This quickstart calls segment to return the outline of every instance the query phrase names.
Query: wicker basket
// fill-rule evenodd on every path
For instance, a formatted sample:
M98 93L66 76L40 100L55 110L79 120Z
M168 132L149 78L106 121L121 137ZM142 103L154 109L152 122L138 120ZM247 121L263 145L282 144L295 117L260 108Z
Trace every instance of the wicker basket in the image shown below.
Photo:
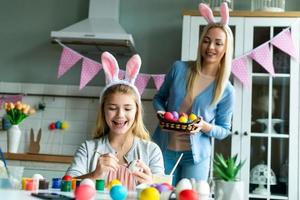
M165 129L175 131L185 132L189 132L197 129L198 128L194 125L201 121L201 118L199 118L191 122L187 123L175 122L171 122L165 119L164 118L162 113L157 113L157 116L159 120L159 124L161 129Z

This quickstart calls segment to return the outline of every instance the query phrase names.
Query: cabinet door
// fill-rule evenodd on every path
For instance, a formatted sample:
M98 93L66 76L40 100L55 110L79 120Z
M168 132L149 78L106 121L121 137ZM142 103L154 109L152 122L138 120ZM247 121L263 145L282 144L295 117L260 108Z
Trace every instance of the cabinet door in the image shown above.
M243 168L242 173L242 178L245 182L245 191L248 195L247 199L266 199L270 200L275 199L298 199L297 189L297 180L298 154L297 148L298 144L298 124L299 120L298 113L299 111L298 106L299 66L295 60L279 49L274 46L270 45L275 74L273 77L261 66L256 61L252 60L249 63L251 86L243 89L242 122L241 121L242 129L245 133L242 137L242 158L247 160L246 164ZM245 21L245 28L244 35L245 47L244 52L247 53L271 39L284 29L290 26L295 45L299 43L299 24L296 19L288 18L247 18Z

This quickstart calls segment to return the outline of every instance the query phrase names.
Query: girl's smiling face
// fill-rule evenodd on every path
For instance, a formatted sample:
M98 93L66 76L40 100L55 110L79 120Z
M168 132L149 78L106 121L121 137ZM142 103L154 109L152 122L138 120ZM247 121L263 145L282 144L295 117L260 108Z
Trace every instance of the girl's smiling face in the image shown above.
M110 134L123 135L127 133L130 129L134 123L137 111L137 107L133 97L131 95L119 93L114 93L110 95L109 95L104 104L104 106L105 120L110 130L109 132Z

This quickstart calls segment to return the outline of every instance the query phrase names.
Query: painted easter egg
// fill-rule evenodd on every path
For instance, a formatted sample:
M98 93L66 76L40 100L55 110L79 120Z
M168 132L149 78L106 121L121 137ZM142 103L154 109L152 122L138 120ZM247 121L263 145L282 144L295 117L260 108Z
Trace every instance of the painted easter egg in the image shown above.
M139 198L139 200L159 200L160 198L160 194L158 190L155 188L153 187L149 187L141 191Z
M193 121L197 119L198 119L197 115L196 115L193 113L191 113L188 118L189 120Z
M68 175L64 175L66 176L63 176L62 180L71 181L72 180L72 176Z
M164 115L164 119L169 120L167 121L171 121L175 118L174 117L171 112L165 112Z
M125 200L127 197L128 193L127 188L121 185L115 185L111 188L110 193L110 195L113 200Z
M177 111L173 111L171 112L175 120L176 118L176 121L179 117L179 113Z
M119 180L115 179L109 182L107 188L108 186L108 190L110 190L113 186L118 185L122 185L122 184Z
M178 182L176 186L176 191L178 195L182 190L191 189L192 189L192 185L189 179L185 178L182 179Z
M188 118L184 116L180 116L178 120L178 122L183 123L187 123L188 122Z
M61 129L67 129L69 127L67 122L65 121L63 121L61 125Z
M181 112L179 115L179 117L183 116L188 119L188 115L184 112Z
M179 198L177 199L182 200L198 200L198 193L195 191L191 189L185 189L187 190L182 190L179 194Z
M96 193L96 192L95 188L94 188L89 185L85 184L84 185L80 185L80 186L76 188L74 193L76 200L82 200L93 199L95 197Z

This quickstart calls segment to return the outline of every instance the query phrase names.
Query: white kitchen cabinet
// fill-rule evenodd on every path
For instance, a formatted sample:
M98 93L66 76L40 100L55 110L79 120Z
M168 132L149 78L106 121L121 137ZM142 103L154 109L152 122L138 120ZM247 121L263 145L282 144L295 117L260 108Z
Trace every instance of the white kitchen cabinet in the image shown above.
M236 102L233 119L231 136L222 141L214 141L214 151L224 153L226 156L238 154L242 160L246 159L246 162L240 174L240 178L245 182L245 199L265 199L269 200L278 199L299 199L299 135L299 63L288 55L277 48L271 45L271 49L274 67L276 73L273 77L262 68L259 64L248 58L248 64L250 87L243 86L236 78L232 77L232 81L236 92ZM247 54L253 49L268 41L285 28L290 27L292 35L296 48L299 48L300 28L299 18L300 12L272 13L260 12L230 12L230 26L234 34L235 39L234 58ZM185 61L196 59L198 45L201 29L208 23L195 11L188 11L183 13L182 55L181 59ZM267 194L254 194L254 190L259 185L250 183L250 171L259 164L264 164L266 167L266 174L272 170L276 177L276 185L269 178L264 186L267 190Z

